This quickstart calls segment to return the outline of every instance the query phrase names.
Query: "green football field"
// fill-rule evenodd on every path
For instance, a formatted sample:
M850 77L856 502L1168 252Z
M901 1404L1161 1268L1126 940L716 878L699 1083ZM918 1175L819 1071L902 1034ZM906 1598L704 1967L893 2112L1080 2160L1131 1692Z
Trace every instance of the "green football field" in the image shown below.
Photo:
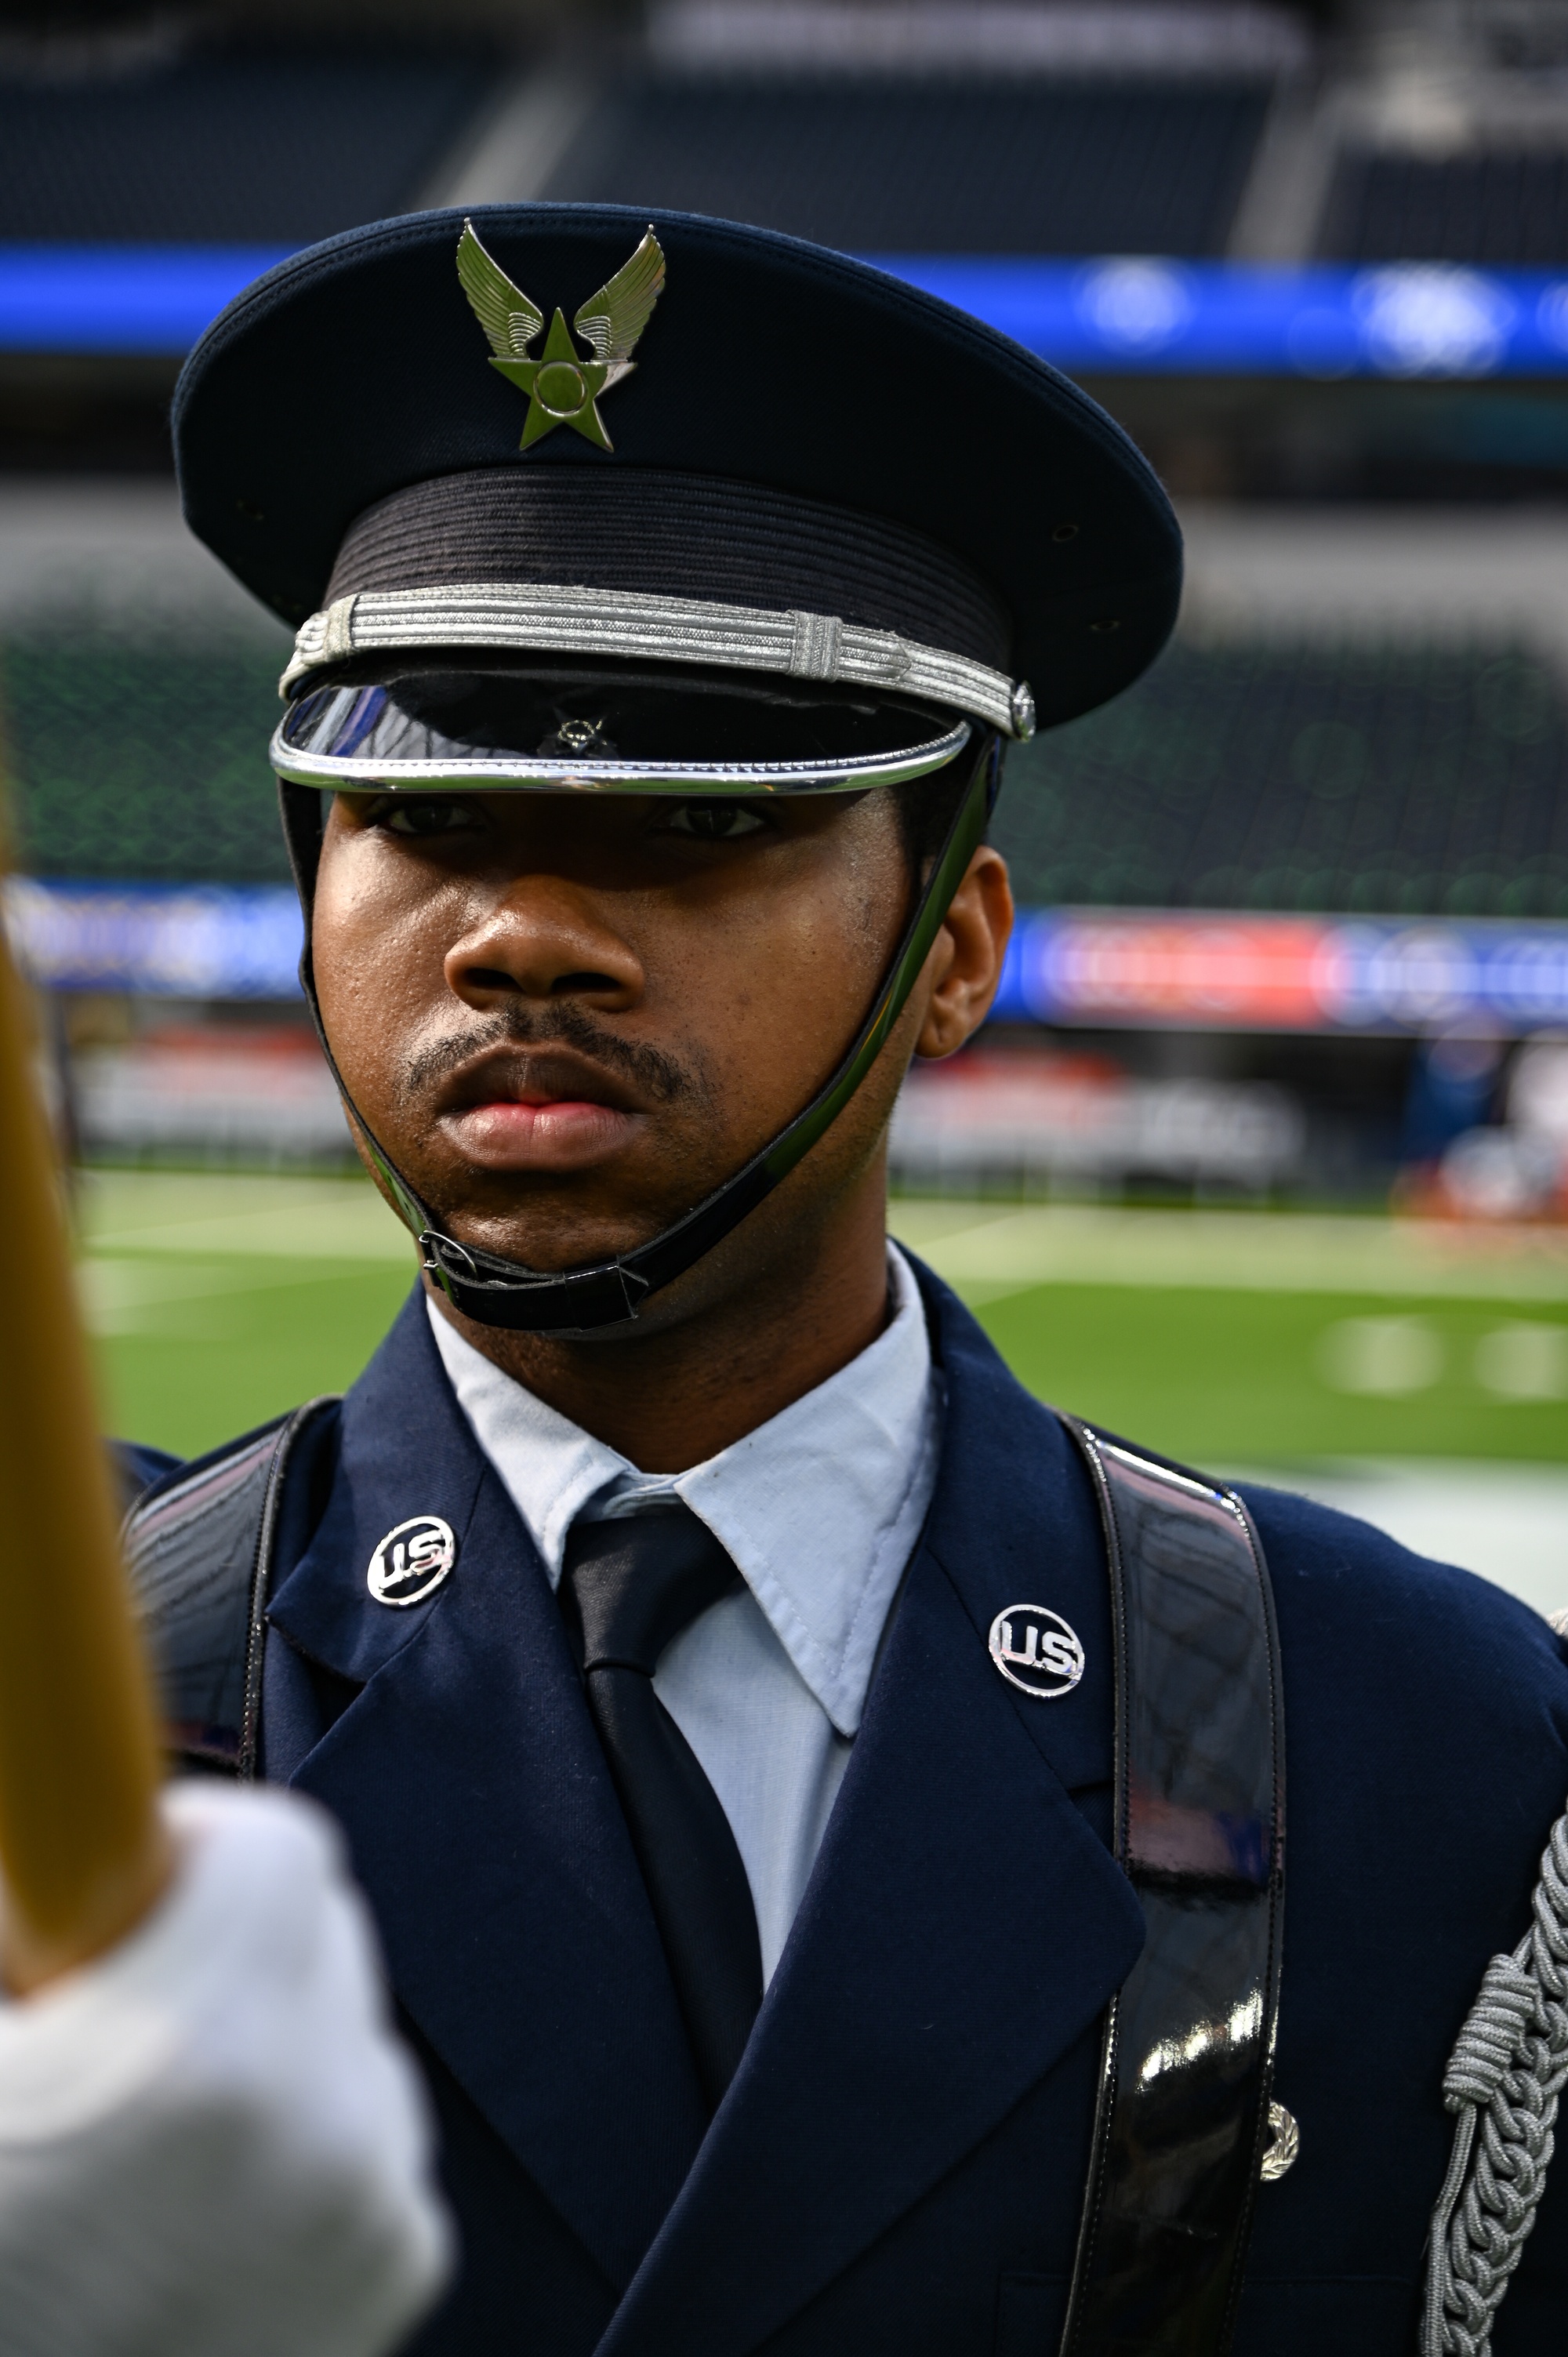
M1378 1219L1243 1212L1140 1211L907 1201L895 1206L894 1227L968 1298L1019 1375L1039 1394L1160 1450L1199 1462L1281 1464L1347 1457L1568 1461L1568 1239L1559 1234L1443 1232ZM78 1208L83 1303L97 1340L107 1419L113 1430L188 1456L310 1395L350 1383L413 1282L412 1245L361 1180L92 1172L82 1182Z

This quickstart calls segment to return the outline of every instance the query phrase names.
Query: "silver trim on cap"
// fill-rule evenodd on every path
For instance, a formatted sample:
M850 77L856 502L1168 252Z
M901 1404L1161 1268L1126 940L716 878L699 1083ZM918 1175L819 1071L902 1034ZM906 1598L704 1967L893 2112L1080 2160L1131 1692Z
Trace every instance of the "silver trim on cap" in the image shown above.
M892 689L970 715L1013 737L1033 732L1019 720L1034 712L1026 686L978 662L830 615L737 607L712 601L560 585L476 584L357 593L310 617L297 633L294 656L279 682L280 694L314 670L357 653L408 647L514 648L581 655L684 662Z

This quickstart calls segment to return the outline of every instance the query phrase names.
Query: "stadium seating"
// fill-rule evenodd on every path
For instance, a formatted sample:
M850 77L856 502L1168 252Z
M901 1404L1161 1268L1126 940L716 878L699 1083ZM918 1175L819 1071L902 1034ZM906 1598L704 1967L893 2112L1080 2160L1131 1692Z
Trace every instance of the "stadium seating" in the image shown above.
M1568 917L1568 720L1556 678L1533 658L1509 647L1268 644L1203 647L1177 641L1145 680L1112 706L1014 752L995 827L1023 902L1377 913Z
M276 653L220 648L182 651L101 633L12 638L0 644L0 708L19 865L43 877L172 883L286 881L289 875L265 748L277 719Z
M1439 157L1352 150L1339 163L1325 213L1319 248L1326 258L1354 261L1439 260L1486 264L1545 265L1568 262L1568 153L1548 148L1516 148Z
M545 188L550 198L644 203L744 220L864 253L1170 253L1201 256L1221 253L1268 103L1268 84L1257 80L1183 81L940 78L681 75L646 72L628 76L602 98Z
M1024 903L1273 909L1302 911L1568 917L1568 716L1555 677L1532 657L1507 646L1360 646L1261 642L1209 646L1178 642L1140 685L1110 708L1013 751L996 828ZM274 653L137 645L109 634L13 639L0 648L0 677L23 864L40 877L255 883L287 878L264 748L276 716Z
M261 49L174 55L83 79L0 70L0 241L223 242L299 245L417 202L425 181L483 101L497 70L483 53L448 45L428 51L381 47L366 54Z

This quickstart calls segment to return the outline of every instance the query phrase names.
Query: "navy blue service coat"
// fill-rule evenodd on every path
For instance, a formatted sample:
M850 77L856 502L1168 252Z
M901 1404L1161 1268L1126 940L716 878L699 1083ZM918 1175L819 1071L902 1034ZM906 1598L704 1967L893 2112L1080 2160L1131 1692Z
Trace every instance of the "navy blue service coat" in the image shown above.
M1110 1620L1099 1518L1080 1459L1055 1419L1017 1384L959 1302L923 1277L948 1402L940 1477L809 1891L734 2085L709 2127L651 1915L542 1566L454 1400L416 1296L290 1483L264 1687L264 1770L336 1813L378 1919L400 2007L431 2083L465 2254L461 2280L413 2345L422 2357L1052 2357L1065 2307L1088 2157L1101 2012L1141 1949L1142 1911L1108 1849L1112 1750ZM1422 1562L1371 1528L1287 1495L1249 1492L1274 1580L1284 1665L1289 1872L1276 2093L1301 2122L1299 2161L1259 2195L1237 2357L1403 2357L1412 2347L1423 2238L1451 2142L1439 2084L1489 1955L1521 1937L1543 1841L1568 1792L1568 1660L1542 1619L1471 1575ZM1498 2328L1496 2357L1559 2357L1568 2341L1568 2153L1563 2153ZM1080 1633L1088 1669L1073 1695L1045 1709L996 1674L985 1641L995 1612L1022 1599L1049 1604ZM456 1572L424 1606L389 1610L366 1591L370 1555L391 1526L422 1512L445 1516L460 1541Z

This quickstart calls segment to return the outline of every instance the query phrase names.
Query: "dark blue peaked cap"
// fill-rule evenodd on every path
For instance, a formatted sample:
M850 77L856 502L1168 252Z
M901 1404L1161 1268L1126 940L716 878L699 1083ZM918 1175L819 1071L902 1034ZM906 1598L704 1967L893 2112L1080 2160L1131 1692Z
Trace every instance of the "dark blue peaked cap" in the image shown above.
M605 397L613 456L563 430L519 452L524 400L494 369L454 265L464 214L444 210L360 228L303 252L253 283L213 324L190 355L174 397L174 439L185 513L191 528L262 601L294 626L321 607L345 532L366 509L413 484L475 470L562 468L677 473L747 485L872 517L941 544L982 579L1011 619L1010 670L1032 683L1042 726L1101 704L1145 669L1172 630L1182 584L1180 531L1155 475L1120 427L1062 374L967 316L866 265L781 234L689 215L653 213L668 279L628 377ZM647 211L606 206L526 204L478 208L474 226L497 261L549 316L558 305L568 317L626 262L650 222Z

